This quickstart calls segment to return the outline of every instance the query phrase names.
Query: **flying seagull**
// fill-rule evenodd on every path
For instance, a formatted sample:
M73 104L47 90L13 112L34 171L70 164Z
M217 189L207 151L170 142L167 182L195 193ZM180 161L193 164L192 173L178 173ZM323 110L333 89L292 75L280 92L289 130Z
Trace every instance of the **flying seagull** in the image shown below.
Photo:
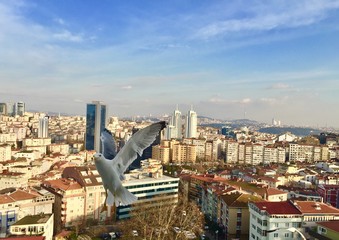
M137 158L137 154L140 155L143 153L144 149L151 145L155 140L160 131L166 127L166 123L162 121L160 122L154 123L138 131L134 134L132 136L120 151L116 154L116 147L114 139L111 133L106 129L101 133L102 153L98 153L94 154L95 165L102 179L106 195L104 208L101 210L104 211L107 209L106 204L112 206L115 202L115 206L131 204L137 200L137 197L131 193L122 185L121 181L125 179L124 173L131 163Z

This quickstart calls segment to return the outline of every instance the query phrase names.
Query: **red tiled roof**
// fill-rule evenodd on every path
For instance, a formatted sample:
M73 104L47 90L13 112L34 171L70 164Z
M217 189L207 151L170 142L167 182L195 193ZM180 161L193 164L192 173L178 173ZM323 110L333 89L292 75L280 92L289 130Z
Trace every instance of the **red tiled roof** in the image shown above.
M65 191L68 190L80 189L82 188L80 184L74 181L68 179L62 178L63 179L50 180L45 182L45 184L50 185L51 187L60 189Z
M332 214L339 215L339 209L336 208L331 206L324 203L317 202L313 201L294 201L294 202L300 211L305 214L317 214L319 213L324 214L329 213L327 214Z
M298 215L302 213L289 201L285 201L283 202L260 202L252 203L255 205L261 210L265 211L270 214L273 215L290 215L288 214L294 215Z
M12 236L14 237L2 238L2 240L10 240L14 239L21 240L45 240L45 236Z
M317 224L322 226L331 230L339 233L339 221L327 221L325 222L318 222Z
M6 195L0 195L0 204L5 204L15 202L11 197L5 194Z
M276 195L287 194L286 192L275 188L268 188L266 189L266 193L269 197L270 196Z
M37 195L18 189L19 190L17 190L11 194L10 195L11 197L17 201L24 200L33 199L37 197Z

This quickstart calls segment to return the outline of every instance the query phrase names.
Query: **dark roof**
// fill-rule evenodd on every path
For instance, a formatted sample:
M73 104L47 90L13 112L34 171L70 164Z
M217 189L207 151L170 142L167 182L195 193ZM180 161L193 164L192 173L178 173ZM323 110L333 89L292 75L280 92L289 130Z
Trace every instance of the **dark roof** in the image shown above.
M19 220L11 226L25 225L30 224L43 224L47 222L49 220L52 215L53 214L40 214L38 215L30 215L26 216Z

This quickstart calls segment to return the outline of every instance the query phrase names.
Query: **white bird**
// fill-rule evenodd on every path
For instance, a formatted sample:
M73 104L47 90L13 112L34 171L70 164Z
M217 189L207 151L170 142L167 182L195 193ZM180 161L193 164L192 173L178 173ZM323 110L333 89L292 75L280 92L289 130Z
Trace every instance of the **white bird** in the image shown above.
M137 197L131 193L123 186L121 181L124 180L124 173L131 163L137 158L137 154L141 155L143 153L144 149L151 145L155 140L160 131L166 127L166 123L162 121L141 129L134 134L132 136L120 151L116 154L116 147L114 139L111 133L106 129L101 133L102 153L98 153L94 154L95 165L102 179L102 180L106 195L103 211L107 210L106 204L111 206L115 203L116 206L123 205L127 205L131 204L137 200Z

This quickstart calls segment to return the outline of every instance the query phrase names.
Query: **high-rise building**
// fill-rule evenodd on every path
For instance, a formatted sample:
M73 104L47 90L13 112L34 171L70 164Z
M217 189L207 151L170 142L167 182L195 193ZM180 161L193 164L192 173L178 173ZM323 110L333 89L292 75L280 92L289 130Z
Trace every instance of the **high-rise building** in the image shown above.
M47 116L43 116L45 117L40 117L39 120L38 137L39 138L48 138L48 133L49 121L49 117Z
M94 101L91 103L87 104L86 117L86 127L85 146L86 150L94 150L98 152L99 152L101 147L100 140L100 135L106 126L106 116L107 112L106 109L106 105L102 104L103 103L98 101Z
M17 102L14 107L15 116L16 115L23 116L25 112L25 103L23 102Z
M7 115L10 116L14 116L15 114L15 105L17 105L11 102L7 102L6 104L7 108Z
M197 116L196 112L191 109L188 113L186 117L185 133L185 137L188 138L196 138L197 136Z
M170 117L168 126L167 126L165 134L165 138L168 140L173 139L182 139L182 122L181 113L178 109L178 106L171 117Z
M0 103L0 115L7 115L7 107L6 103Z
M173 116L172 117L172 121L173 125L175 128L175 138L178 139L182 139L182 122L181 113L178 109L178 106L177 108L174 112Z

